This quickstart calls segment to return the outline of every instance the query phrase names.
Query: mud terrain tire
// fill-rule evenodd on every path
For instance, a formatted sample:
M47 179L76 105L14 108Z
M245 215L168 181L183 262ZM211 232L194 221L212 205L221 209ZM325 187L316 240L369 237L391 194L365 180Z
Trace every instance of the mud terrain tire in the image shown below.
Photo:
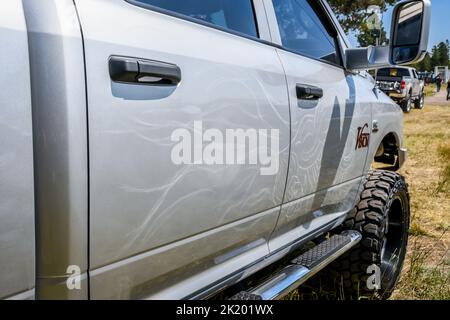
M358 245L339 259L332 263L329 273L332 277L335 287L337 281L345 295L345 299L359 299L363 297L371 299L386 299L390 297L398 281L405 257L408 237L410 213L408 186L401 175L388 171L376 170L369 173L363 187L359 203L349 215L343 225L341 230L358 230L362 235L362 239ZM379 273L378 289L367 283L375 279L373 269L378 267Z

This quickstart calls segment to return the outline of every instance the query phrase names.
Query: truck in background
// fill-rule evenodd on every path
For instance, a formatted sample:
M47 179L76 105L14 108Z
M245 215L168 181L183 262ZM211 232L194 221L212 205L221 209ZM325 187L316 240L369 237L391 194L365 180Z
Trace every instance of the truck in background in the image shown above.
M423 109L424 105L424 91L425 81L420 78L415 68L401 67L390 67L388 68L382 68L377 70L376 75L376 81L377 87L387 94L394 100L400 104L405 113L410 113L412 104L418 109Z

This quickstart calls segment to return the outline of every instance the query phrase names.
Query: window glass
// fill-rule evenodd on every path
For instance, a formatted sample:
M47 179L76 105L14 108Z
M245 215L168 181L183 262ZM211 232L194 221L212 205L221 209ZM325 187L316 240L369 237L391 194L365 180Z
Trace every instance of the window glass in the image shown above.
M252 0L134 0L137 2L143 3L187 16L191 18L203 21L228 29L242 33L254 37L258 36Z
M334 63L339 63L335 39L330 33L320 19L319 15L316 13L307 0L273 0L276 15L281 36L282 45L287 49L302 54L318 59Z
M379 69L377 73L377 76L394 77L409 77L410 75L408 70L407 69L395 68L381 68L383 69Z

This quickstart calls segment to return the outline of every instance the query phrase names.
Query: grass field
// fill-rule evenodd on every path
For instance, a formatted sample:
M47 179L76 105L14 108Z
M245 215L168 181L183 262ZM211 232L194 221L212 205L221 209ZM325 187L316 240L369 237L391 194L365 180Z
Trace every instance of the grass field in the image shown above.
M401 277L396 290L390 299L450 299L450 142L450 105L446 106L427 106L422 110L413 109L410 114L405 114L404 127L405 144L409 153L409 159L400 172L406 177L411 195L411 222L408 251ZM308 282L304 286L288 295L286 299L346 299L342 292L325 292L316 284L321 282L320 274Z
M427 84L424 88L424 92L426 97L429 96L431 96L435 94L437 88L435 84Z
M412 217L408 253L398 288L394 293L393 299L450 299L450 255L449 251L450 243L450 106L426 106L424 110L414 110L409 114L405 116L404 124L405 144L409 152L409 159L405 166L401 169L401 173L406 177L410 187Z

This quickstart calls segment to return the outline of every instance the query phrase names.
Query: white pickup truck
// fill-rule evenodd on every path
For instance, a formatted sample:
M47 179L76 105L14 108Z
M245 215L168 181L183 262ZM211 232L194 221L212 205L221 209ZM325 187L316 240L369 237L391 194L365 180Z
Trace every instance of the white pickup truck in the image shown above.
M340 279L349 297L367 296L387 299L396 285L405 256L409 222L409 192L404 178L394 171L370 170L375 156L402 164L406 159L402 130L402 111L387 95L375 88L374 79L364 70L419 62L427 48L431 5L429 0L400 2L394 9L390 47L352 48L327 2L323 0L9 0L0 2L0 244L0 299L200 299L221 296L228 299L279 299L330 264L332 279ZM368 283L368 277L376 271L379 283Z
M423 109L424 105L424 80L420 79L415 68L399 67L392 67L388 68L382 68L376 71L376 82L378 87L401 105L402 108L405 113L410 113L412 103L414 103L415 108Z

